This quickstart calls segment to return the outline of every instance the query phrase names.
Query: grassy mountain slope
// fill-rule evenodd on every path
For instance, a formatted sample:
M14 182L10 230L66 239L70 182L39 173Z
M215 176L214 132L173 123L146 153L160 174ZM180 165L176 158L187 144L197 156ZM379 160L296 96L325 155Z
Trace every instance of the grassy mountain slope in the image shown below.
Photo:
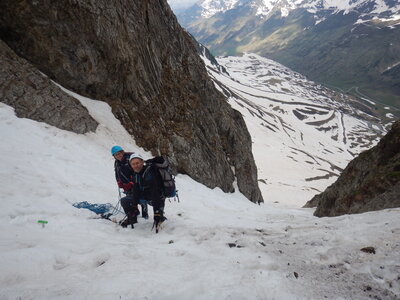
M315 81L390 105L400 107L400 73L399 68L389 69L400 61L400 26L389 27L390 23L375 20L359 24L355 24L359 16L354 12L346 14L341 13L333 14L328 10L318 16L324 21L315 25L314 15L303 9L296 9L290 12L286 18L282 18L280 10L274 9L267 17L261 18L254 17L254 12L248 7L240 7L206 19L198 19L187 24L183 24L198 40L210 48L211 52L216 55L237 55L246 52L253 52L277 61L307 76Z

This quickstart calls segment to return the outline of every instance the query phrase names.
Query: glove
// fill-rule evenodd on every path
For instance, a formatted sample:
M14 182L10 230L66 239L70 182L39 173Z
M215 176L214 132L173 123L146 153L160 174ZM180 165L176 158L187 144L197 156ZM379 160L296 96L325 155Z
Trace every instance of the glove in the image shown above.
M120 182L122 183L118 184L120 188L123 188L125 192L129 191L133 186L134 185L133 182L125 183L127 184Z
M134 185L133 182L130 182L126 184L125 183L123 187L124 191L129 191L133 186Z
M122 181L118 180L117 183L119 188L123 188L123 184Z
M160 156L157 156L151 159L149 159L145 161L147 163L145 164L150 164L150 165L154 163L159 164L163 164L165 160L164 157Z

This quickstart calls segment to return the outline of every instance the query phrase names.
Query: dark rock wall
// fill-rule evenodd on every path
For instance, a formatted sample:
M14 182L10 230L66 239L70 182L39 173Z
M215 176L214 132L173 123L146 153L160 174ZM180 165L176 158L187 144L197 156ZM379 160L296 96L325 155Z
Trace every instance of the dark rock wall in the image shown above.
M317 195L306 204L306 207L318 206L314 215L321 217L324 216L336 216L346 214L358 213L388 208L400 207L400 121L396 121L389 132L376 146L369 150L362 153L352 161L348 165L336 182L329 187L321 194Z
M58 128L79 133L85 133L96 129L98 124L90 115L86 108L77 100L63 92L62 90L50 81L50 79L42 74L25 60L17 56L5 43L0 40L0 102L6 103L14 108L17 116L32 119L41 122L45 122Z
M216 90L205 69L188 34L182 30L165 0L150 0L132 1L124 0L108 1L104 0L88 1L81 0L51 1L2 0L0 4L0 37L17 53L31 62L40 70L62 85L76 92L95 99L106 101L111 105L116 116L134 137L138 145L156 154L167 154L178 172L187 174L210 187L221 187L225 192L232 191L234 178L233 165L238 181L239 189L253 202L263 201L257 183L256 167L251 151L251 140L242 117L228 105L223 96Z

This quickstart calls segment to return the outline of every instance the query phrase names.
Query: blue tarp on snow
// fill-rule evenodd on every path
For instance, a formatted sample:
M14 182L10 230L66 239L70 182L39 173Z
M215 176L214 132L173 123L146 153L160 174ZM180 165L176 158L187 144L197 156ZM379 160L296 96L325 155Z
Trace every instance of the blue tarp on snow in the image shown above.
M73 204L74 207L79 208L83 208L88 209L91 211L92 211L97 214L104 214L108 212L110 212L111 209L113 209L112 205L108 203L106 204L91 204L86 201L82 201L84 202L78 202Z

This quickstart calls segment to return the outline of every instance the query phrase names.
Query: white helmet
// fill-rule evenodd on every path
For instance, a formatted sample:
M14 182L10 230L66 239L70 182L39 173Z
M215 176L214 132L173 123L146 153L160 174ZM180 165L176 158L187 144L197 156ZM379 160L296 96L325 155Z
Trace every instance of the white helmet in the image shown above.
M144 160L142 156L140 154L134 153L130 156L129 161L131 161L133 159L138 158L142 160Z

